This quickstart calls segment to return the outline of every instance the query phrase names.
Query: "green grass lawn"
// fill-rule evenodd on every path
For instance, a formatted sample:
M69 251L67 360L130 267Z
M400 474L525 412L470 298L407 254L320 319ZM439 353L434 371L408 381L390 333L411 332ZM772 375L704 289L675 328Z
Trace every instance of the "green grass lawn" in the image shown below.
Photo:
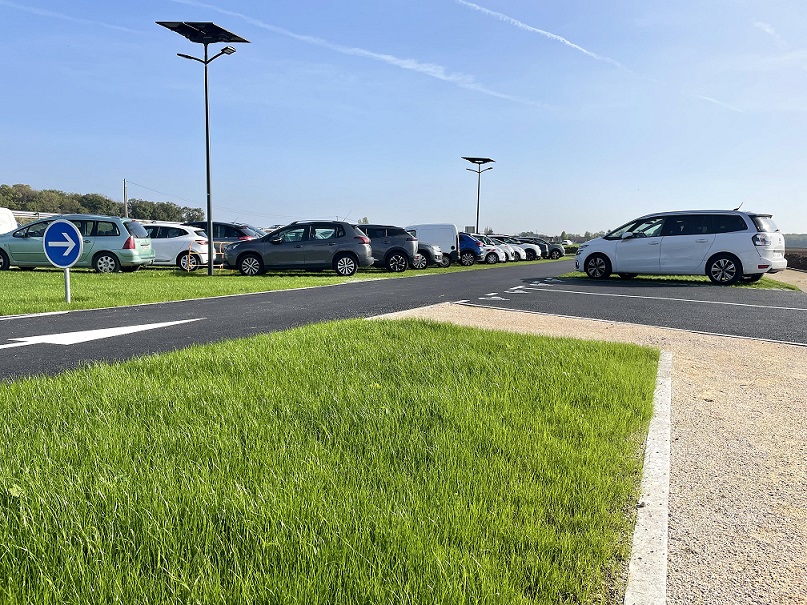
M79 269L71 270L71 303L65 303L64 274L62 270L39 268L33 271L7 270L0 273L0 315L8 315L108 307L290 289L339 284L366 279L409 277L426 274L489 269L504 265L477 264L468 268L455 264L448 268L431 268L419 271L409 269L402 273L390 273L384 269L370 268L362 269L350 278L340 277L333 272L273 271L257 277L243 277L236 271L217 269L212 277L208 276L206 267L190 273L179 270L148 268L132 273L97 274L91 270ZM555 262L542 260L534 262Z
M355 320L317 325L109 365L96 365L56 376L4 383L0 393L0 594L1 603L414 603L620 603L633 525L644 442L651 411L658 352L636 346L506 334L410 320L405 322Z
M619 282L661 282L675 284L700 284L711 285L711 282L707 276L703 275L684 275L676 276L643 274L629 280L623 280L617 274L612 274L607 280ZM743 288L766 289L782 289L786 290L801 291L798 287L782 282L776 280L774 276L771 277L765 276L760 280L752 283L737 283L729 287ZM582 279L586 280L590 279L583 272L573 271L558 276L558 278L568 279Z

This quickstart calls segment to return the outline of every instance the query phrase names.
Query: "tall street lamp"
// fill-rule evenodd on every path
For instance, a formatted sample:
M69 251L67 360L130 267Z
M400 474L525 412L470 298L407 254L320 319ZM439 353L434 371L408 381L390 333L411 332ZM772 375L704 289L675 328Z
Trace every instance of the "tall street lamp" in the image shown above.
M208 261L208 275L212 276L215 257L215 251L213 235L210 153L209 97L208 84L208 64L222 55L230 55L236 52L235 48L229 45L224 47L215 55L208 57L208 45L212 43L249 43L249 41L222 28L211 22L156 22L157 24L176 32L194 43L200 43L204 45L204 58L202 59L181 53L176 54L181 57L199 62L204 65L205 115L206 149L206 175L207 209Z
M479 226L480 191L481 185L481 173L492 169L494 167L488 167L482 170L482 165L495 162L494 160L489 158L467 157L463 157L461 158L477 165L477 169L466 168L466 170L477 173L478 177L477 197L475 233L480 233Z

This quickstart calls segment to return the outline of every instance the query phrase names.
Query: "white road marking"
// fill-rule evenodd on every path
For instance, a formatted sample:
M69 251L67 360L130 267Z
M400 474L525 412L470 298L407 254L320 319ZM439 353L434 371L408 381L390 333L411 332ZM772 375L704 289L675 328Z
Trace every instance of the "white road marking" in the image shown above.
M8 339L16 342L0 345L0 349L11 348L36 344L46 344L71 345L144 331L197 321L205 318L193 319L140 325L136 326L127 326L80 331L56 334L52 334Z
M807 312L807 308L776 306L744 303L713 301L692 299L675 298L671 298L655 296L647 296L607 293L589 292L559 289L551 289L550 292L555 293L567 293L591 296L641 299L649 300L673 301L703 304L735 306L754 308L785 310L791 310Z

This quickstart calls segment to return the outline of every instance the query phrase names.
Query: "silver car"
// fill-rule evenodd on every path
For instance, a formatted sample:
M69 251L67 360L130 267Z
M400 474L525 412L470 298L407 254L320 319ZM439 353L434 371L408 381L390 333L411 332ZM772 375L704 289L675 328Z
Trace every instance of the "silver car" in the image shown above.
M226 267L238 269L242 275L253 276L262 274L269 269L283 269L316 270L333 269L341 276L352 276L358 268L372 265L374 261L370 240L363 232L348 223L339 221L302 221L293 223L257 239L234 243L224 247L224 259Z

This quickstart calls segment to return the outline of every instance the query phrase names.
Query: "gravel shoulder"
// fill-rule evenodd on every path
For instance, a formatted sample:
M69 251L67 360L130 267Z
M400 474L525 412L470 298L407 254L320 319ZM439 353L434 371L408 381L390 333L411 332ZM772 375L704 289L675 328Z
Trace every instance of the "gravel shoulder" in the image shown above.
M697 334L673 329L480 308L448 303L385 316L390 317L416 317L482 328L567 337L635 343L673 352L669 543L667 598L668 605L713 604L807 604L807 374L807 348L750 339ZM788 270L775 275L777 280L797 285L807 293L807 273Z

